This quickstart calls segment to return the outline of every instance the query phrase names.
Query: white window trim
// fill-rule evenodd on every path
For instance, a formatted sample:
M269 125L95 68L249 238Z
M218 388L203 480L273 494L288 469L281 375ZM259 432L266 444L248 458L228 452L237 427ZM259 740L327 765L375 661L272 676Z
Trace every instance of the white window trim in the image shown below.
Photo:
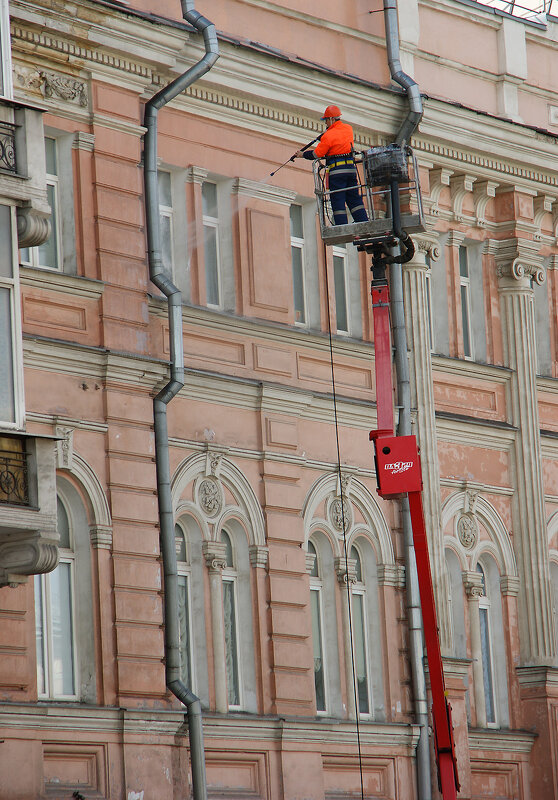
M21 300L17 252L17 224L15 208L11 206L10 211L12 254L12 277L0 277L0 288L6 288L9 292L11 319L11 344L14 403L14 421L4 420L0 421L4 429L19 430L23 429L25 418L23 356L21 306Z
M471 290L469 268L469 255L465 245L459 246L458 260L460 287L461 317L462 321L466 317L467 328L470 351L469 355L464 355L464 360L474 360L474 350L473 333L471 323ZM467 267L467 277L461 276L461 265L460 258L461 248L464 248ZM466 315L463 314L462 293L463 288L465 289L466 303ZM463 337L464 342L465 344L465 337Z
M1 63L3 92L0 93L1 96L8 99L13 99L12 59L11 52L9 5L8 0L0 0L0 23Z
M328 677L327 660L325 651L324 628L323 621L324 617L323 600L323 585L320 578L310 577L310 592L316 593L318 597L318 610L319 616L318 620L320 631L321 657L323 668L324 702L325 708L320 710L316 709L317 716L328 716L330 707L328 687ZM319 557L316 553L316 559Z
M368 623L367 600L366 587L364 583L357 583L352 585L351 596L351 603L354 596L358 595L362 597L363 629L364 640L363 645L366 662L367 695L369 712L360 712L357 691L356 704L356 711L360 718L367 719L372 719L374 716L373 690L371 674L371 662L368 631L369 627ZM355 654L355 664L356 662L356 643L354 639L356 632L353 625L353 651ZM354 613L353 615L353 624L354 622Z
M50 235L54 235L56 240L57 266L44 265L40 263L40 246L25 248L29 250L30 261L20 261L24 265L51 271L52 272L63 272L64 257L62 245L62 234L61 223L62 211L60 199L60 189L59 176L50 173L46 173L46 187L51 186L54 190L54 218L55 224ZM57 165L58 165L59 153L57 138L53 136L45 136L45 139L52 139L55 145ZM51 216L50 221L52 226L53 217Z
M298 237L291 234L290 243L291 241L291 262L292 260L292 248L300 250L301 274L303 307L304 321L296 321L296 308L294 309L295 317L295 325L302 327L308 327L308 308L306 282L306 268L305 260L306 256L305 247L305 241L304 237ZM303 206L299 205L301 213L302 226L304 226L304 211ZM293 303L294 301L294 278L293 276ZM294 272L294 263L291 264Z
M228 703L229 710L242 710L244 707L242 665L240 655L240 638L238 613L239 607L237 591L237 575L234 569L228 567L223 569L222 574L222 584L229 583L233 586L234 617L235 627L235 653L237 672L239 702L237 705ZM225 652L226 650L226 632L225 634ZM227 698L228 696L228 685L227 687Z
M177 573L178 577L185 577L187 590L188 612L187 625L188 629L190 646L189 651L189 671L191 688L195 690L196 686L196 677L195 662L193 650L193 632L192 609L191 595L192 587L192 573L189 561L183 562L177 560ZM186 556L188 560L188 540L182 527L178 526L184 541Z
M45 693L37 692L40 699L67 701L73 701L78 699L78 666L76 630L75 583L75 550L59 549L59 564L70 564L70 594L72 630L72 638L71 647L72 657L74 693L69 695L55 694L53 684L53 660L52 627L51 619L52 615L50 600L51 596L50 587L51 573L42 574L38 577L35 587L39 584L42 598L43 620L42 630L43 634L45 686ZM70 508L64 505L70 525L70 542L73 546L73 528Z
M337 323L337 303L336 306L336 334L343 336L351 336L350 305L349 284L347 250L344 248L332 247L333 281L334 299L335 297L335 270L333 258L338 257L342 258L343 262L344 294L345 292L345 310L347 322L347 330L339 329Z
M490 665L492 690L492 704L494 711L494 721L486 722L488 728L500 728L499 715L499 709L497 685L497 676L495 666L493 650L492 621L490 611L490 598L485 594L479 597L479 613L484 610L486 611L486 620L488 631L488 660ZM486 693L483 679L483 692L485 692L485 705L486 703ZM486 583L486 574L484 573L485 579ZM482 638L481 640L481 649L482 647Z
M223 310L223 290L221 270L220 235L220 229L219 218L209 215L203 214L202 219L202 224L204 229L207 227L215 229L216 251L216 256L217 286L219 301L217 304L209 302L206 296L206 303L209 308ZM213 181L205 181L203 182L213 184L216 188L217 201L219 214L219 185ZM207 292L207 265L205 262L205 250L204 252L204 270Z

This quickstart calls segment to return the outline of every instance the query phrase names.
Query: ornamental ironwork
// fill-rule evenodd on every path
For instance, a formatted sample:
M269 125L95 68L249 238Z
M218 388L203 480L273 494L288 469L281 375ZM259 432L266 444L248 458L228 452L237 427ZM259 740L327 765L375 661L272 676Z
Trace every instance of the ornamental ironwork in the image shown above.
M0 169L15 173L17 172L16 165L15 138L15 126L7 123L0 123Z
M29 504L27 459L25 452L17 452L0 450L0 503L27 505Z

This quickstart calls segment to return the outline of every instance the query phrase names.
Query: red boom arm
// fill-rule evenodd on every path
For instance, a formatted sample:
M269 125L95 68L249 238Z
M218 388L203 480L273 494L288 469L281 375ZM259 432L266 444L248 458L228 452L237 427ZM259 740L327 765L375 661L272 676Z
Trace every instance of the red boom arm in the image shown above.
M439 776L439 782L443 800L456 800L459 783L451 717L451 707L447 701L440 648L421 492L422 484L420 460L415 436L395 436L393 426L393 399L390 328L389 319L389 289L384 280L372 282L372 302L374 326L375 364L378 429L369 434L374 443L378 492L383 498L392 498L408 493L417 568L423 622L432 697L432 710L435 738L434 743Z

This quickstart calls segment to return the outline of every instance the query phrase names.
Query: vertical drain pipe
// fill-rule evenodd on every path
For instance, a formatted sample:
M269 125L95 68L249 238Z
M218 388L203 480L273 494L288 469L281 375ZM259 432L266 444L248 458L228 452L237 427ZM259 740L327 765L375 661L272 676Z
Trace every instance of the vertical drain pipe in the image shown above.
M184 368L182 326L182 304L180 291L164 273L162 260L157 171L157 116L160 109L197 80L211 68L219 56L218 44L214 25L194 9L194 0L181 0L183 18L203 34L206 53L200 61L153 96L146 104L144 118L146 130L144 141L144 180L149 273L150 279L168 299L171 372L170 380L154 399L154 424L161 551L163 563L164 583L165 672L167 688L187 707L193 794L194 800L206 800L207 796L201 708L200 699L181 681L179 638L179 598L173 510L171 490L167 417L167 406L184 385Z
M421 729L417 746L417 787L419 800L432 800L431 768L428 713L424 664L424 646L421 608L412 527L408 499L405 495L401 502L401 515L405 546L405 561L407 584L407 613L408 619L410 657L416 720ZM398 404L400 408L397 435L411 435L411 398L408 353L403 296L402 265L394 262L390 267L391 316L397 381ZM409 110L397 134L395 142L404 148L416 129L422 117L423 111L422 101L418 84L403 71L399 57L399 36L396 0L384 0L384 14L388 63L392 79L406 90L409 106Z

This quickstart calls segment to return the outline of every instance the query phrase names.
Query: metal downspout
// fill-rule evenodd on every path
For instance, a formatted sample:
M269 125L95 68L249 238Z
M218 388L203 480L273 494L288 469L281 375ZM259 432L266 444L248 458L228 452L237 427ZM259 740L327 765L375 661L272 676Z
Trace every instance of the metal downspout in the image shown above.
M407 613L409 629L409 646L416 720L421 729L417 746L417 784L419 800L432 800L431 768L428 713L424 664L424 646L419 589L408 497L404 497L401 503L401 515L405 546L405 560L407 587ZM411 435L411 395L403 294L402 265L394 262L390 267L391 314L399 411L398 435ZM422 101L418 84L402 70L399 54L399 36L396 0L384 0L384 14L388 63L392 79L406 90L409 104L409 111L398 132L395 140L398 145L405 146L416 129L422 117L423 111Z
M194 9L194 0L181 0L183 18L203 34L206 53L202 59L152 97L145 106L144 123L147 130L144 137L144 178L148 256L150 279L168 299L170 350L170 380L154 399L154 419L155 449L161 549L164 575L164 613L166 686L187 708L193 795L194 800L206 800L207 796L201 705L199 698L182 682L180 672L179 627L179 598L173 510L172 503L167 420L167 406L184 385L184 370L181 292L164 273L162 259L157 170L157 116L160 109L197 80L211 68L219 56L217 37L214 25Z

